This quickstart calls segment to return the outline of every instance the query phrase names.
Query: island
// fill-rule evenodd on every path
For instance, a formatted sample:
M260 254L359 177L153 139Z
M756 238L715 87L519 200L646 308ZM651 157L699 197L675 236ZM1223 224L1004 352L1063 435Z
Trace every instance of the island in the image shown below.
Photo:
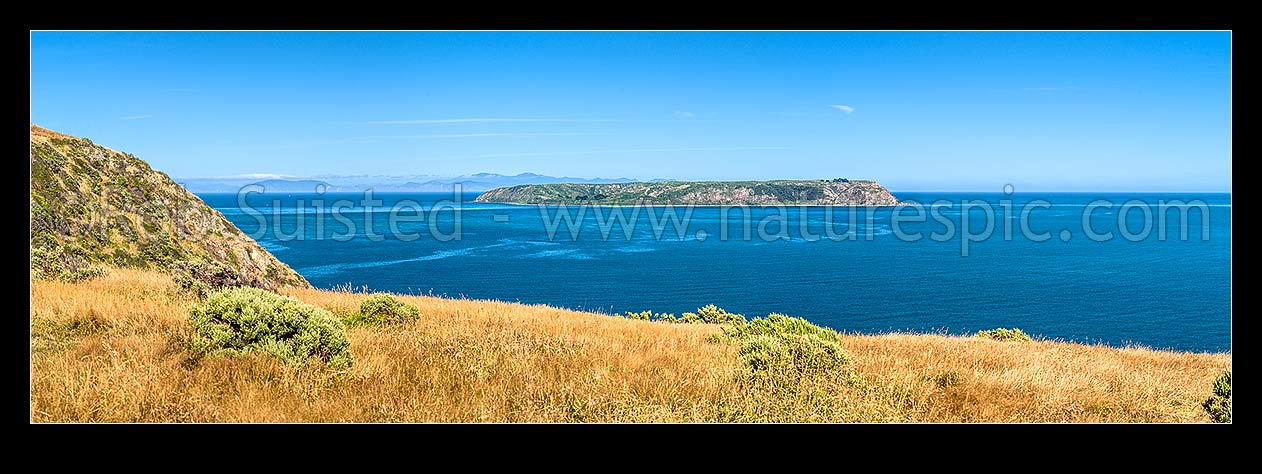
M613 205L698 205L731 206L807 205L814 206L896 206L901 204L884 186L872 180L837 178L816 180L726 181L671 181L594 184L531 184L496 188L477 196L475 202L520 204Z

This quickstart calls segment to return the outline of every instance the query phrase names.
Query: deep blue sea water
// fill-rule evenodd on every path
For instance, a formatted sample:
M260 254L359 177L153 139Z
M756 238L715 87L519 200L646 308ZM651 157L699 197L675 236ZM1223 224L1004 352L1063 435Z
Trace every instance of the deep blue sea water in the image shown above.
M871 332L908 331L962 334L995 327L1018 327L1037 336L1075 341L1195 351L1231 351L1231 207L1229 194L982 194L894 192L899 199L928 203L945 199L924 222L904 222L898 227L905 234L922 233L919 241L907 241L894 232L891 209L806 208L806 233L802 233L801 207L784 210L788 225L765 218L782 214L775 208L750 209L751 240L743 240L741 210L728 211L728 240L721 239L721 208L694 208L681 237L672 225L654 226L649 211L664 215L664 208L643 208L629 240L617 223L603 240L596 212L609 217L612 208L588 208L574 241L563 223L552 241L538 207L473 203L474 194L461 195L459 239L442 240L455 234L455 212L448 208L431 209L435 202L454 199L451 194L377 194L383 208L365 214L360 194L251 194L245 209L232 194L205 194L201 197L315 285L326 289L345 284L377 290L535 303L610 313L647 310L680 314L708 303L751 316L777 312L801 317L843 331ZM962 249L960 202L987 202L996 209L994 236ZM1166 239L1159 237L1158 200L1201 200L1207 207L1189 210L1187 226L1180 225L1176 210L1167 210ZM389 207L405 199L419 203L425 220L394 223L401 235L391 235ZM1038 243L1022 235L1020 214L1023 203L1040 198L1051 204L1032 210L1026 221L1032 233L1051 232ZM1106 241L1089 240L1082 224L1085 206L1098 198L1115 203L1090 212L1091 232L1114 234ZM975 208L967 214L973 234L984 233L985 210ZM339 199L355 200L355 207L342 209L342 220L332 217L329 206ZM1127 208L1126 229L1118 228L1121 205L1132 198L1149 204ZM943 242L931 240L930 233L945 234L949 222L957 234ZM827 215L837 241L822 235ZM364 222L369 218L380 241L369 238ZM758 228L782 240L759 239ZM289 238L301 217L304 232ZM1002 212L1001 200L1010 200L1013 212ZM1011 224L1013 238L1004 239L1004 223ZM1208 226L1201 225L1203 210L1209 210ZM354 237L334 239L354 227ZM1188 239L1179 239L1180 228L1187 229ZM414 216L414 208L396 214ZM1123 231L1141 236L1123 239Z

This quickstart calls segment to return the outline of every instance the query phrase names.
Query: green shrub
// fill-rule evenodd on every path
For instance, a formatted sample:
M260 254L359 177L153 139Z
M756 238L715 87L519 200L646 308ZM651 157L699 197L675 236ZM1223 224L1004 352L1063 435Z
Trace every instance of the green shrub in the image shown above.
M771 314L764 318L756 318L746 321L743 316L729 319L735 322L723 325L722 334L710 337L712 342L735 342L741 345L739 354L745 368L742 374L744 381L775 391L786 392L797 392L806 378L822 375L826 377L847 376L849 358L843 350L836 332L830 329L815 325L803 319L777 314Z
M740 356L749 369L756 372L779 371L796 372L803 375L840 369L846 365L848 359L838 342L825 340L813 334L781 334L777 335L754 335L743 340L741 345Z
M664 322L680 324L700 324L705 322L694 313L685 313L680 317L676 317L672 314L661 314L659 320Z
M274 356L289 363L302 365L312 359L320 359L335 368L349 367L352 361L345 327L342 322L326 311L303 303L297 300L254 288L234 288L211 293L203 304L190 310L190 319L195 333L190 345L195 357L219 354L233 355L250 352L260 352Z
M712 304L698 309L695 313L689 311L678 317L670 313L654 313L648 310L641 312L629 312L624 315L620 314L614 315L630 319L658 321L669 323L692 324L741 324L746 322L746 318L742 315L728 312Z
M68 248L56 249L51 250L33 243L30 250L31 266L31 278L37 280L56 280L70 282L75 282L93 279L105 275L108 271L103 267L87 264L85 260L75 255L68 254Z
M1203 405L1215 422L1222 423L1231 423L1231 371L1226 371L1216 379L1212 386L1212 394L1210 398L1205 401Z
M696 313L687 312L683 314L683 318L689 320L686 322L699 322L711 324L735 324L746 323L746 318L742 314L730 313L712 304L697 309Z
M247 278L238 271L217 262L183 260L173 262L170 266L173 279L180 287L203 298L216 291L238 287L251 287L256 286Z
M727 337L740 340L757 335L813 335L824 341L839 341L836 331L813 324L801 318L792 317L780 314L773 313L764 318L755 318L746 322L742 315L741 322L727 325L723 327L723 334Z
M388 294L378 293L370 296L363 301L360 306L360 312L352 317L351 324L360 324L375 325L408 322L419 319L419 310L415 305L403 302Z
M640 312L627 312L625 315L621 314L617 314L616 316L624 317L630 319L648 321L656 321L673 322L677 319L673 314L657 313L647 310Z
M108 273L105 268L97 266L81 266L63 271L58 277L61 281L76 282L94 279L105 275Z
M1002 328L979 331L976 335L976 337L984 338L1007 342L1026 342L1031 341L1031 337L1019 329L1015 328L1010 329Z
M629 319L638 320L642 320L646 321L651 320L652 312L650 311L645 311L641 312L628 312L624 315L625 314L616 314L615 316L623 317Z

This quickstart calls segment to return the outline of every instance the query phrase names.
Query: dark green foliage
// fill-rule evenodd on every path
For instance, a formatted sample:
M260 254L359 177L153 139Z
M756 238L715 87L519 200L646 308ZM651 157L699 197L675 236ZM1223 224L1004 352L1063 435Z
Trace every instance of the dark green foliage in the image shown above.
M1010 329L1002 328L979 331L976 335L976 337L984 338L1007 342L1027 342L1031 341L1031 337L1019 329L1015 328Z
M807 374L842 369L848 361L838 342L823 339L813 334L785 334L773 335L754 335L742 340L740 354L747 367L754 372L786 371Z
M697 309L696 313L687 312L683 316L687 319L698 320L701 322L711 324L737 324L746 323L746 318L742 314L730 313L712 304Z
M946 371L928 378L931 380L940 388L947 388L956 386L962 383L963 378L957 371Z
M176 261L171 265L170 270L174 280L179 286L201 297L205 297L211 293L220 290L238 287L263 287L257 281L253 281L232 268L216 262L202 261Z
M759 183L753 187L753 191L758 194L774 196L775 200L779 202L788 203L810 202L820 199L823 195L822 187L812 182L773 182Z
M271 355L292 364L302 365L311 360L320 360L335 368L345 368L351 366L352 358L344 324L328 312L293 299L255 288L234 288L211 293L203 304L190 310L190 320L195 332L189 347L195 358L210 355L234 355L251 352L258 352Z
M747 321L742 316L739 321L723 325L722 334L711 338L712 342L735 342L741 344L740 357L746 369L742 376L746 382L775 391L797 392L804 378L822 375L849 378L848 357L842 349L837 333L830 329L811 324L803 319L777 314L771 314L764 318L757 318Z
M672 314L662 314L660 320L664 322L682 324L700 324L704 322L693 313L684 313L682 317L677 317Z
M349 322L353 324L377 325L409 322L419 318L419 310L415 305L403 302L388 294L380 293L371 295L361 303L360 312L354 315Z
M614 315L624 317L630 319L647 321L657 319L661 319L662 316L668 316L659 314L658 318L654 318L654 312L646 310L642 312L628 312L624 315L622 314ZM673 315L668 315L671 316L673 319Z
M1216 379L1212 386L1212 396L1204 402L1203 406L1207 411L1215 422L1222 423L1231 423L1231 370L1225 372Z
M723 328L723 334L727 337L735 339L743 339L758 335L779 335L783 334L804 335L813 335L824 341L839 341L836 331L815 325L801 318L792 317L780 314L773 313L764 318L755 318L745 323L731 324Z
M81 281L98 277L103 275L107 272L103 267L87 264L83 258L77 257L73 252L59 256L46 248L33 244L30 251L31 265L31 274L32 278L40 280Z
M687 312L678 317L670 313L654 313L648 310L641 312L629 312L624 315L620 314L614 315L631 319L671 323L692 324L742 324L746 322L745 316L728 312L711 304L698 309L695 313Z
M120 267L127 267L148 268L148 263L126 249L120 248L115 248L109 255L108 263Z

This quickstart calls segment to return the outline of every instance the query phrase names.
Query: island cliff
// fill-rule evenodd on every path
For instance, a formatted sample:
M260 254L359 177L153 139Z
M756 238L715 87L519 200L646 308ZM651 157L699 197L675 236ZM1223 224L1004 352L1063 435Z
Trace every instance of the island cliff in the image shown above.
M899 201L884 187L874 181L839 179L826 180L722 181L677 181L594 184L558 184L524 185L496 188L482 194L474 201L485 202L525 204L658 205L744 205L891 206L899 205Z

